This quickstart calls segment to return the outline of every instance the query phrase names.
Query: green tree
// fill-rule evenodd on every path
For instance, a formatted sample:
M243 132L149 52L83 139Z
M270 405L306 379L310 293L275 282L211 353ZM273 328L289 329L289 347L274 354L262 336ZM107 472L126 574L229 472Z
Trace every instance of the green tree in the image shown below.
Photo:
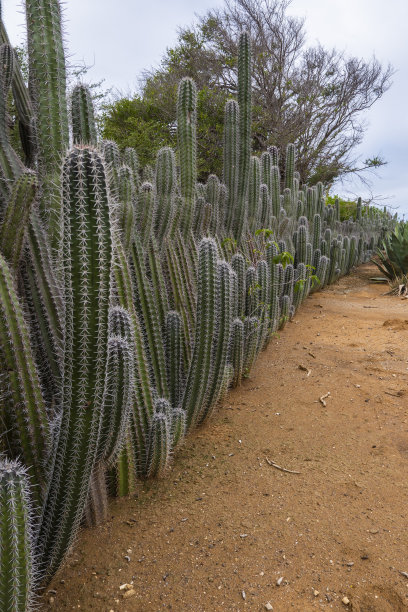
M305 48L304 20L288 16L285 12L291 0L226 0L223 8L211 10L199 18L196 24L180 29L176 47L167 50L158 69L144 72L140 98L149 105L153 99L163 122L171 126L175 116L176 90L179 81L184 75L195 79L202 100L207 106L202 108L201 119L206 126L198 138L201 157L213 158L208 162L209 171L220 171L218 150L222 143L222 120L221 103L230 96L237 96L237 41L239 32L245 29L250 33L253 53L253 151L260 151L272 144L285 151L287 143L296 142L298 154L297 168L303 178L311 184L321 181L329 185L337 178L349 173L360 174L367 169L377 168L385 163L381 158L372 156L375 163L359 165L353 157L353 150L362 140L365 128L363 114L391 87L392 66L383 67L375 58L367 61L353 57L347 57L339 51L325 49L321 46Z
M166 146L176 147L177 142L175 117L176 113L175 103L177 94L178 80L173 83L165 82L160 90L146 88L143 96L136 95L132 98L122 98L104 106L101 118L102 136L107 139L115 140L122 149L130 146L136 148L142 167L147 164L154 165L157 152L161 147ZM204 87L198 91L197 109L198 125L197 135L198 157L198 180L205 180L208 175L212 173L222 174L222 139L224 107L227 95L216 90L212 92L208 87Z

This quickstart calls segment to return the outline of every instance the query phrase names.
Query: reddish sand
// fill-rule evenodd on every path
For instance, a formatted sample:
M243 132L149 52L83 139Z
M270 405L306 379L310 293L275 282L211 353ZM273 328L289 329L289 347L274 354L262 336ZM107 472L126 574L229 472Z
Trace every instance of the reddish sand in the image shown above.
M111 501L109 522L101 527L82 531L66 567L58 573L44 598L44 610L116 612L141 612L171 610L176 612L263 611L269 602L275 612L329 610L369 612L399 612L408 609L408 301L383 295L386 285L369 285L368 278L379 274L367 264L334 286L309 298L294 318L261 355L251 375L240 388L233 391L208 424L192 434L176 457L166 479L141 485L135 497ZM285 472L275 467L273 463L297 473Z

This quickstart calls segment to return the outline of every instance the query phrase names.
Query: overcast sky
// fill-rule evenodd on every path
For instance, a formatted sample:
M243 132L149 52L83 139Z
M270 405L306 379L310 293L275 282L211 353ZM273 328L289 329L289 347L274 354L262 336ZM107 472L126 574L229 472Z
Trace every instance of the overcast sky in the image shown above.
M335 47L348 53L368 60L374 55L384 64L391 63L396 71L391 88L366 115L369 126L364 141L358 151L362 159L379 155L388 161L388 165L379 171L372 184L372 194L390 197L385 203L398 208L398 213L408 215L408 118L408 46L406 32L408 20L408 0L334 0L293 0L288 13L306 18L307 42L312 45L319 41L325 47ZM146 68L157 65L166 48L174 44L177 36L177 26L191 24L196 13L201 14L210 8L224 4L221 0L155 0L145 3L126 0L68 0L65 4L65 23L67 47L73 62L83 61L93 66L88 77L94 81L104 77L106 84L127 93L134 91L137 86L139 74ZM20 2L16 0L3 0L3 17L12 43L17 44L24 40L24 17ZM359 184L337 185L333 190L344 196L360 195L364 198L369 195L366 186Z

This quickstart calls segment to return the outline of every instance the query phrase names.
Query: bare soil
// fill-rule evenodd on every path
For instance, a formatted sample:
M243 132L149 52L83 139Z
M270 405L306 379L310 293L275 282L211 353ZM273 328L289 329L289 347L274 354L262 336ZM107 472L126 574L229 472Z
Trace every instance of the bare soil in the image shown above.
M66 567L56 575L44 598L44 610L68 611L137 612L172 610L176 612L263 611L268 601L275 612L329 610L364 612L404 612L408 604L408 301L383 295L387 285L370 284L368 278L379 273L368 264L334 286L307 299L295 317L260 356L251 377L231 393L209 423L189 436L165 479L141 485L136 495L111 502L109 522L101 527L82 531ZM273 463L295 473L279 470Z

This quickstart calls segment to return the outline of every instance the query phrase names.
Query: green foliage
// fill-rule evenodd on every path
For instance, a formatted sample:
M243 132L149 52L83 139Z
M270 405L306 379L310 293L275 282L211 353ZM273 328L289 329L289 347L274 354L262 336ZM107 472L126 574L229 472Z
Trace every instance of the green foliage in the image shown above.
M156 97L157 92L146 89L142 96L135 96L131 99L125 98L104 105L100 119L101 130L103 138L114 140L119 144L120 148L133 147L137 150L142 167L148 164L154 165L157 152L161 148L166 146L175 147L177 143L174 119L176 113L177 83L170 91L166 92L169 99L168 103L170 108L168 112L163 113L163 109ZM224 105L228 95L223 92L215 91L203 86L197 93L197 147L199 155L197 169L199 180L204 180L210 173L221 174L222 160L222 149L219 144L222 140Z
M137 96L132 99L124 98L104 106L100 121L103 138L116 141L122 150L130 146L136 149L142 166L155 163L157 151L164 146L174 147L176 143L175 134L171 124L165 122L159 108Z

